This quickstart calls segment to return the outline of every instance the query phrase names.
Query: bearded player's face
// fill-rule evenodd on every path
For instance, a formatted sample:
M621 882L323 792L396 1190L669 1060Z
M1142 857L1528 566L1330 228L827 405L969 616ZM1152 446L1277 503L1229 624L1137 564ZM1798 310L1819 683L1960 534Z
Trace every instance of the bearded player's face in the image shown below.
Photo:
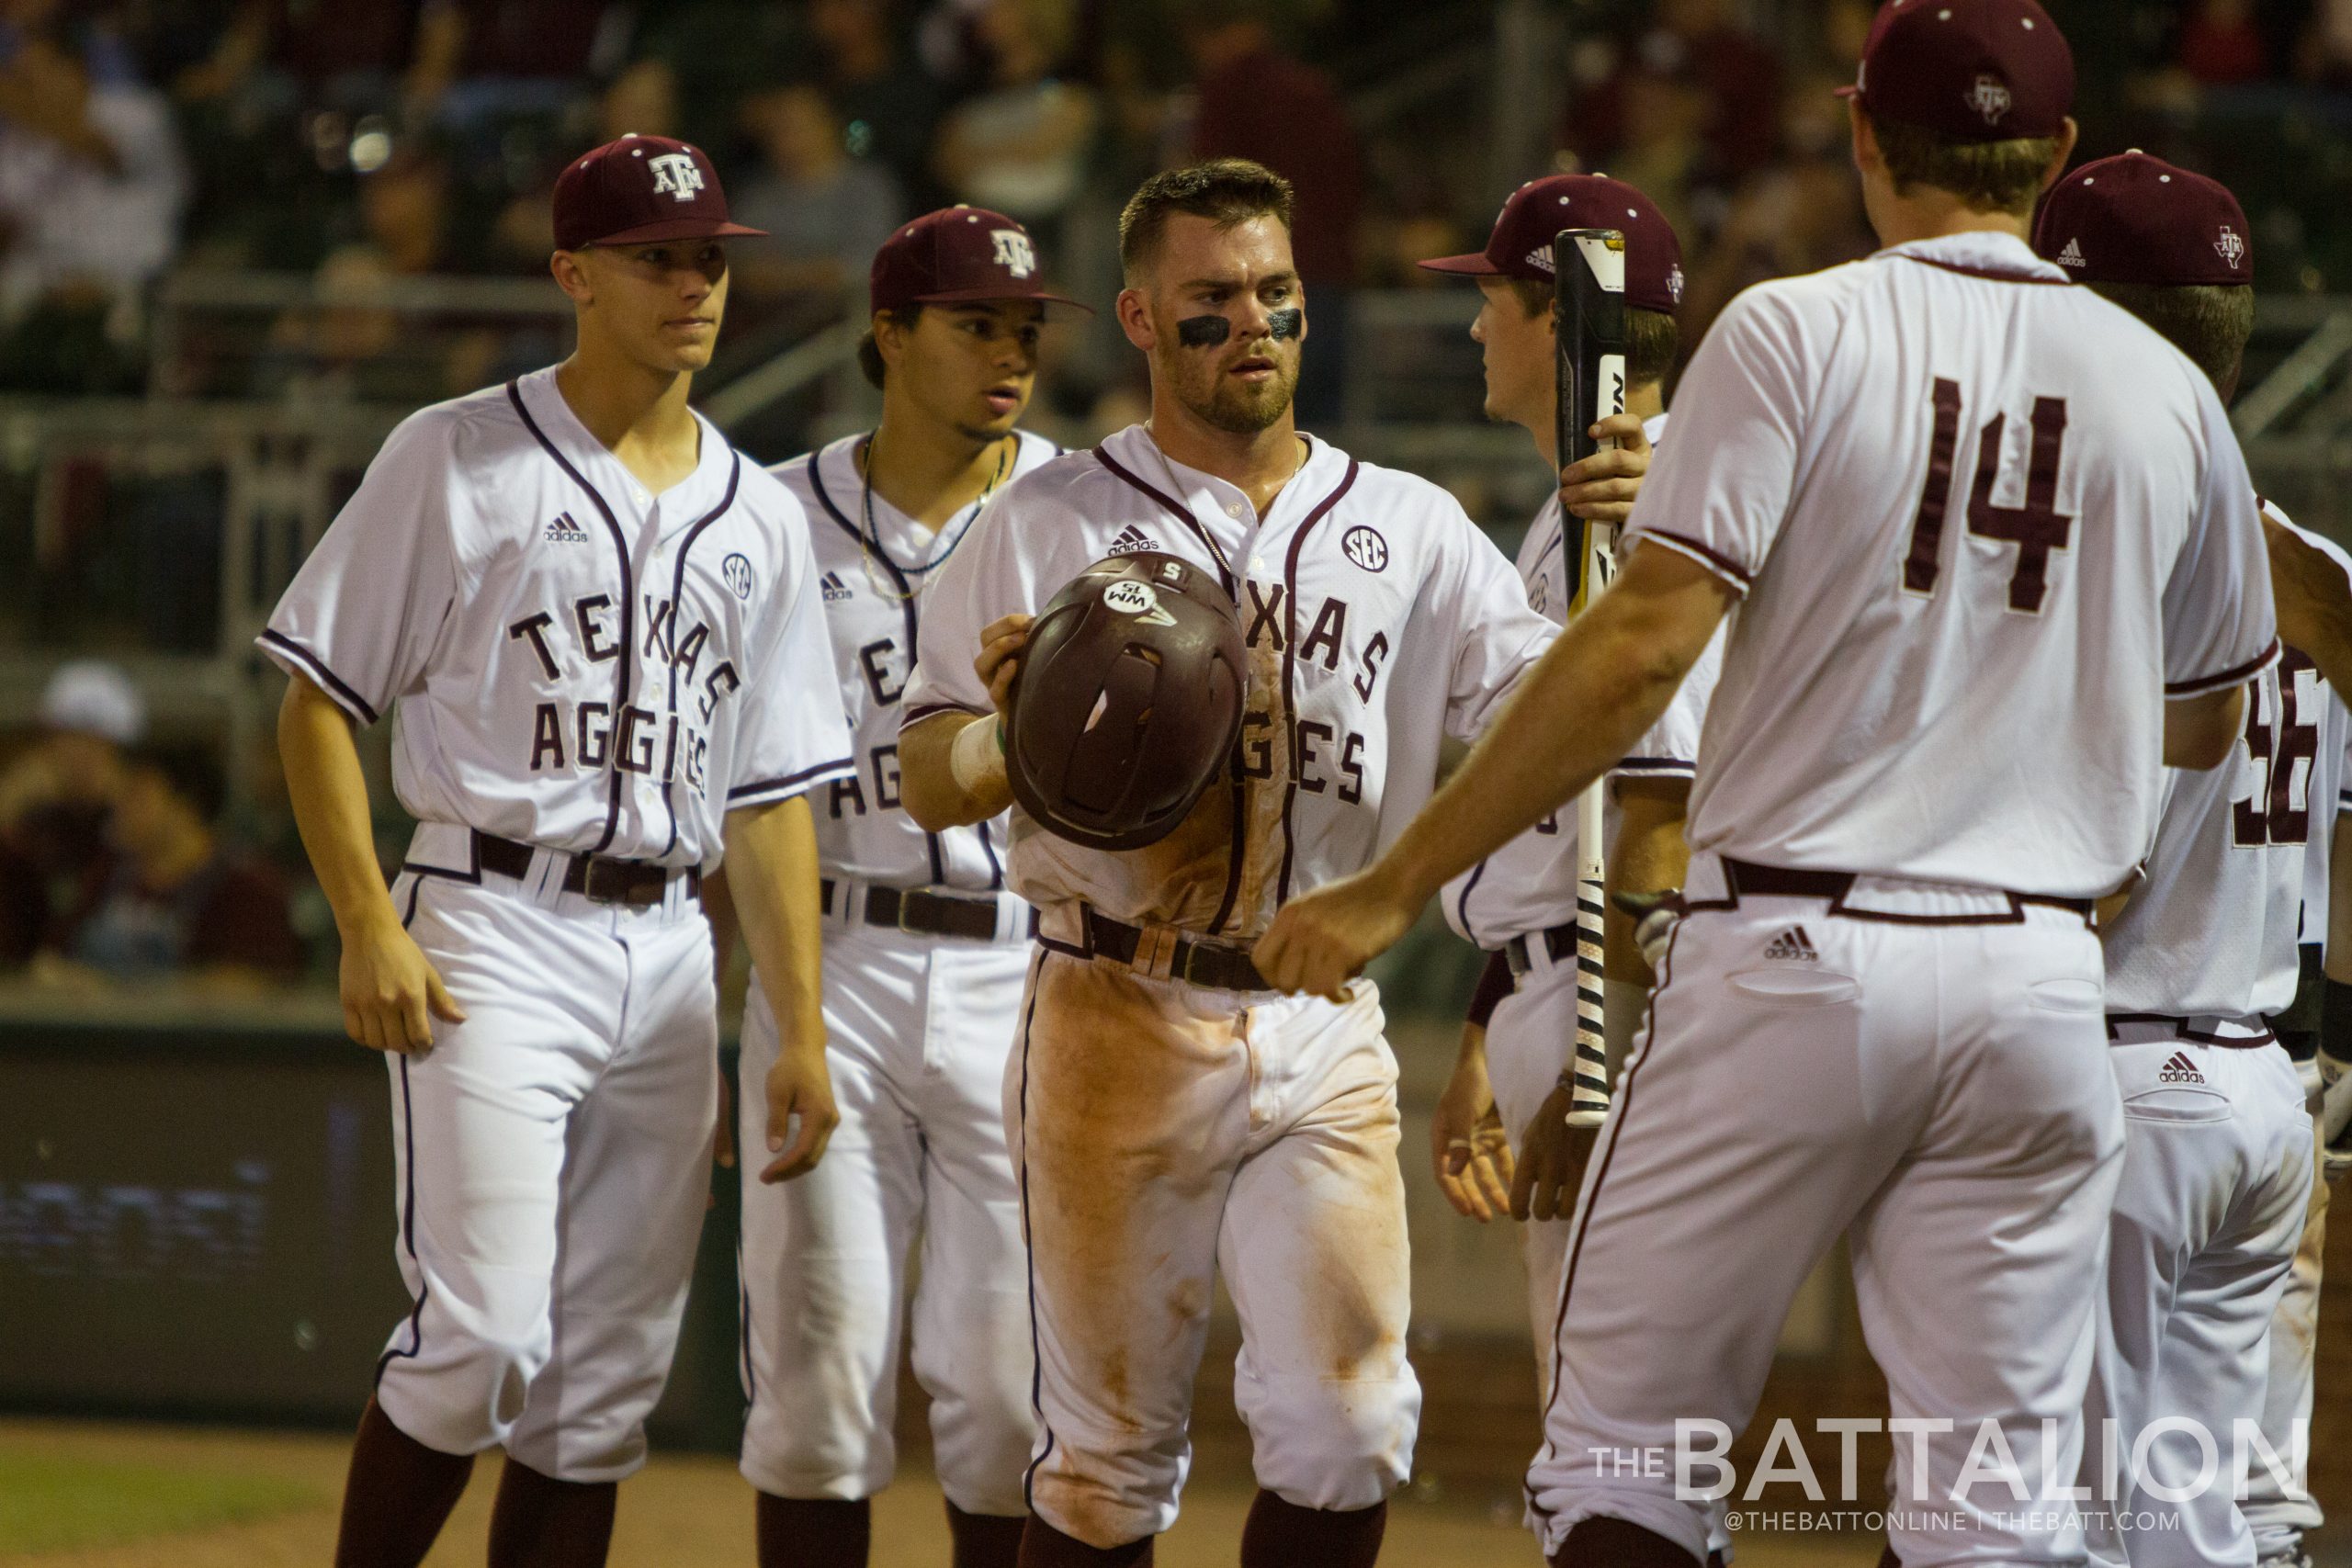
M1149 326L1148 351L1155 380L1189 412L1214 428L1245 435L1268 429L1288 413L1298 378L1305 329L1303 289L1294 263L1289 231L1277 218L1261 217L1223 228L1207 219L1180 213L1169 220L1149 274L1139 289Z

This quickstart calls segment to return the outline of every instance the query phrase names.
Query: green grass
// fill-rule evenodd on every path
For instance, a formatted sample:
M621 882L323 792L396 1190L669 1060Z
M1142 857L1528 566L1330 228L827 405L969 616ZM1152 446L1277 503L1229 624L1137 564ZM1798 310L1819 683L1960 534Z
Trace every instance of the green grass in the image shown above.
M0 1552L28 1552L107 1545L249 1521L318 1505L323 1500L312 1486L278 1476L60 1457L18 1450L0 1450Z

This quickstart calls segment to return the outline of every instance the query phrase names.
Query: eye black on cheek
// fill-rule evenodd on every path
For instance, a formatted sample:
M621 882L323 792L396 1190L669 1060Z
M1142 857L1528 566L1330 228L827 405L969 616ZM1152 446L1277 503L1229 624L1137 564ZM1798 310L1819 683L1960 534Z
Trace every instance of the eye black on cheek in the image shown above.
M1205 314L1182 319L1177 323L1180 344L1187 348L1217 345L1227 341L1231 332L1229 320L1222 314Z

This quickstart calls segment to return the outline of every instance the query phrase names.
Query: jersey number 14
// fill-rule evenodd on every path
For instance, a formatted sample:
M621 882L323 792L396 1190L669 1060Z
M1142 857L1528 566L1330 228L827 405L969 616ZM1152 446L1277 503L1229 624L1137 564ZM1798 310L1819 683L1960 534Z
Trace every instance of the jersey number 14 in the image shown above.
M2006 507L1994 504L1991 494L1998 474L2007 415L1998 412L1982 427L1966 511L1967 531L1977 537L2014 543L2018 547L2007 594L2010 610L2039 615L2045 598L2050 552L2069 547L2073 518L2055 510L2055 496L2067 416L2064 399L2037 397L2030 417L2030 437L2023 506ZM1923 597L1933 597L1941 571L1941 541L1954 485L1963 401L1959 382L1939 377L1933 383L1934 424L1927 479L1919 499L1903 575L1904 589Z

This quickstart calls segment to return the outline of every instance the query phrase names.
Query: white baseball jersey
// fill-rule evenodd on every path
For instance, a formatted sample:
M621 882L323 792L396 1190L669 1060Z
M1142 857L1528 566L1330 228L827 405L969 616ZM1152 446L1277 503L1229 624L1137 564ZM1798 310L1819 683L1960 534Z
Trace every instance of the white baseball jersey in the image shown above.
M1707 723L1691 809L1692 847L1756 862L2088 897L2114 890L2150 848L2161 787L2162 702L2243 683L2278 656L2266 558L2245 462L2211 384L2179 351L2007 235L1976 232L1904 243L1856 263L1748 289L1715 321L1677 392L1676 437L1650 474L1629 523L1632 536L1694 558L1743 595Z
M1162 922L1239 942L1262 931L1281 900L1369 863L1431 794L1441 735L1472 738L1557 631L1531 607L1511 566L1442 489L1413 476L1364 464L1310 436L1306 459L1261 520L1242 491L1219 478L1170 462L1139 424L1023 477L986 508L926 601L920 652L902 715L909 725L943 710L993 711L971 664L983 626L1007 613L1034 613L1085 568L1114 553L1162 550L1216 572L1237 600L1251 663L1236 779L1213 788L1174 834L1146 850L1110 855L1047 835L1016 807L1012 814L1012 887L1040 908L1082 899L1115 919Z
M1464 938L1491 950L1522 934L1569 923L1575 919L1578 851L1573 814L1555 813L1445 886L1440 902L1449 924ZM1724 633L1720 627L1658 721L1611 772L1611 777L1692 777L1708 701L1720 672ZM1532 608L1564 625L1573 592L1565 547L1563 511L1555 490L1530 525L1516 563ZM1669 416L1662 413L1645 423L1645 434L1654 447L1661 441ZM1613 795L1607 805L1611 840L1616 832Z
M2300 941L2305 943L2324 943L2327 938L2332 881L2332 849L2337 814L2352 808L2352 764L2343 755L2330 758L2336 769L2334 800L2323 793L2321 776L2324 762L2312 763L2312 783L2307 796L2311 817L2304 860ZM2346 752L2352 752L2352 710L2346 707L2346 694L2322 682L2327 712L2321 720L2323 756L2326 756L2328 732L2344 736ZM2327 554L2352 580L2352 556L2328 538L2300 526L2271 501L2260 502L2265 514ZM2304 724L2313 722L2310 716L2302 715Z
M855 434L770 469L801 502L808 517L824 611L839 674L842 706L851 727L856 767L813 795L821 863L830 873L890 886L993 890L1004 887L1002 856L1008 824L1001 818L936 834L924 831L902 808L897 752L900 699L914 661L922 597L978 513L979 502L935 531L922 528L876 493L870 498L872 544L865 543L868 498L856 457L863 436ZM1021 432L1002 483L1017 479L1057 456L1060 448L1041 436Z
M549 369L421 411L401 423L283 597L258 643L275 662L314 682L356 721L369 725L398 704L393 783L402 806L422 822L456 824L528 843L680 866L718 863L725 811L782 800L851 771L849 738L837 698L804 513L790 493L703 421L699 465L688 478L655 497L571 412Z
M2167 770L2155 840L2128 906L2104 934L2109 1013L2243 1019L2280 1011L2293 1000L2300 976L2298 940L2304 924L2308 863L2324 858L2352 729L2346 708L2309 660L2291 648L2249 685L2245 731L2230 760L2202 773ZM2324 931L2324 880L2322 876L2318 930Z

